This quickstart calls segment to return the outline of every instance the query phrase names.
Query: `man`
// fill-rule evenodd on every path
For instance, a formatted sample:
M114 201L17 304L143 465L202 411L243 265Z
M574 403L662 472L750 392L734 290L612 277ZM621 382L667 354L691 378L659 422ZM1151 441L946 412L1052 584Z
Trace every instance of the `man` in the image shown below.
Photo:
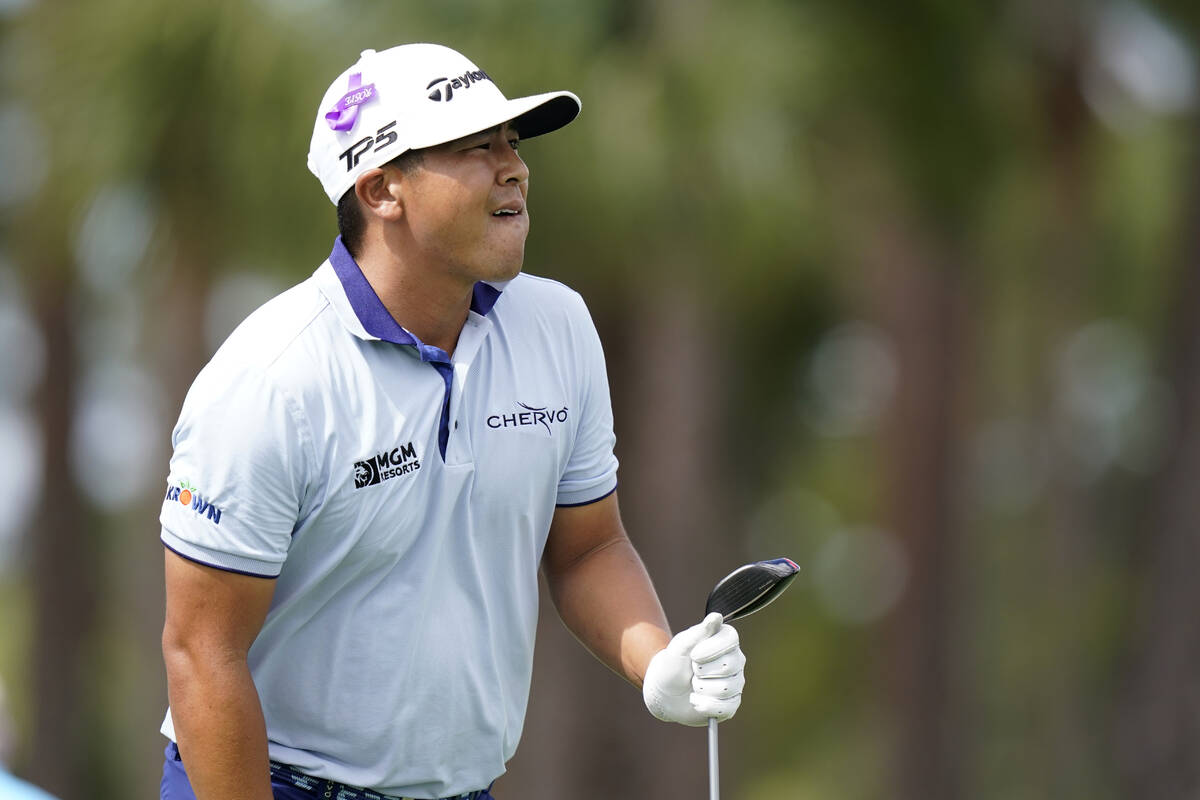
M599 659L637 686L655 717L690 725L731 717L740 702L744 661L735 632L715 615L672 638L653 587L623 528L617 503L611 410L601 345L580 296L555 282L520 274L529 224L527 167L517 153L518 142L569 124L581 106L569 91L507 100L485 72L451 49L419 43L365 53L328 88L318 113L307 163L338 210L340 237L314 276L261 307L236 330L195 380L173 434L174 451L161 520L166 553L167 613L163 644L171 704L162 730L169 738L161 797L209 800L326 797L484 798L520 739L530 681L540 566L563 621Z

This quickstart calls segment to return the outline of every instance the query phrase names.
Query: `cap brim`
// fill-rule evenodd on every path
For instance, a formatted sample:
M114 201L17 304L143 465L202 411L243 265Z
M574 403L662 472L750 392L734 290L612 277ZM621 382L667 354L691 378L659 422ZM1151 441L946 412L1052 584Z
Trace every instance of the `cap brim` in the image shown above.
M529 138L551 132L565 126L577 117L581 109L581 102L577 96L567 91L559 91L506 100L475 116L469 125L464 126L461 120L454 124L429 130L425 138L411 143L409 149L421 149L447 143L476 133L494 128L507 122L513 122L521 138Z
M532 108L521 113L512 120L522 138L530 138L554 131L567 125L577 117L581 109L581 103L573 93L563 91L550 93L512 101L517 104L523 101L536 101Z

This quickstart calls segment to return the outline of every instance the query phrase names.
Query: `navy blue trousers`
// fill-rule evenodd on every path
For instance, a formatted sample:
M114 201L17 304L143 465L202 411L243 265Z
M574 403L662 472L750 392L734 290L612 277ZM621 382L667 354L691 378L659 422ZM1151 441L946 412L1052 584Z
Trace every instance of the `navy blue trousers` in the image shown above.
M314 788L308 789L301 788L273 773L271 781L272 792L275 800L322 800L328 796L333 800L359 800L363 798L378 797L376 793L332 783L332 795L326 795L327 785L325 781L313 780ZM160 800L196 800L179 755L178 749L173 741L166 746L162 780L160 787ZM486 790L473 797L477 800L494 800L490 792Z

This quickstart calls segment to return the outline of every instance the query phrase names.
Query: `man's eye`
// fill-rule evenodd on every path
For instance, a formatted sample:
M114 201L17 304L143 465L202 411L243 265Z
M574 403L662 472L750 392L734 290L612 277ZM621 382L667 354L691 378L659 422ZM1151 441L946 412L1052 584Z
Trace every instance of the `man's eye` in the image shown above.
M519 150L519 140L515 139L511 139L513 140L509 140L509 144L514 151Z

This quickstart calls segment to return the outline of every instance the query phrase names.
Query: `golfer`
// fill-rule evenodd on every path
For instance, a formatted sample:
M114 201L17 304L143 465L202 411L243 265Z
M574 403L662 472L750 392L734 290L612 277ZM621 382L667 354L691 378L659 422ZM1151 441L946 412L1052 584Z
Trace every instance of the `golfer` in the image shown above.
M162 645L170 692L161 798L211 800L289 798L484 798L518 747L530 688L540 567L562 620L592 653L636 686L655 717L692 726L730 717L740 704L744 661L735 632L715 614L672 638L657 596L619 518L611 407L601 344L581 296L557 282L521 274L529 223L529 170L518 153L519 142L563 127L580 112L579 98L565 91L507 100L489 74L452 49L413 43L379 52L368 50L332 83L318 109L307 164L336 208L340 236L313 276L265 304L239 326L193 382L173 433L173 455L160 519L165 553L166 619Z

